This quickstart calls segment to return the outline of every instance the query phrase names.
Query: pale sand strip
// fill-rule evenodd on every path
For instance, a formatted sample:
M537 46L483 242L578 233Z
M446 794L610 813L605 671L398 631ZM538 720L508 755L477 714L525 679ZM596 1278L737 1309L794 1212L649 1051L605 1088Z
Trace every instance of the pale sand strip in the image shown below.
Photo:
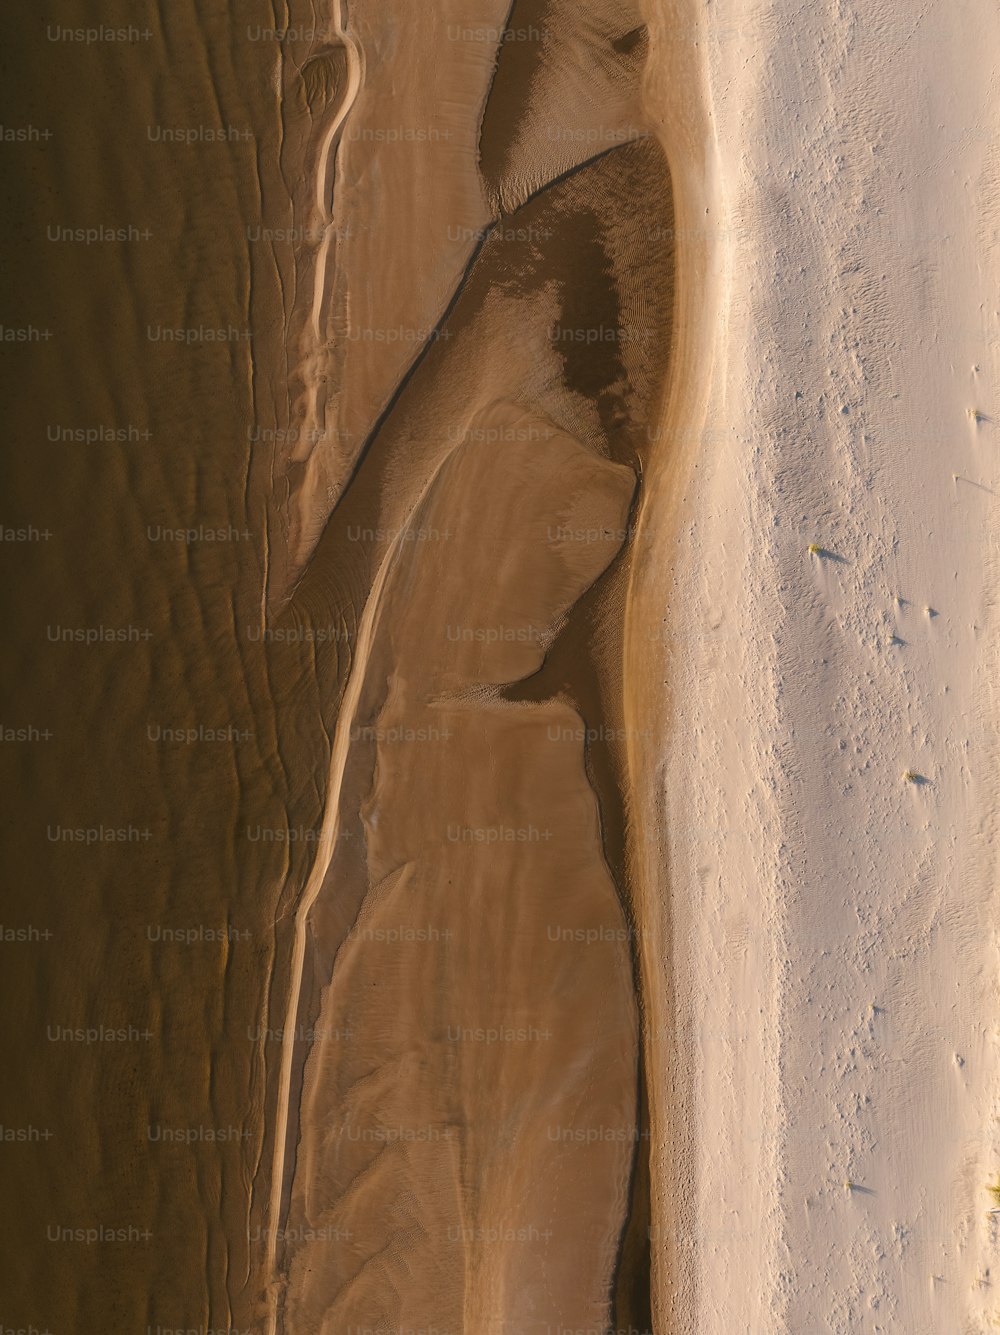
M996 735L997 426L968 418L970 407L993 415L997 373L997 11L979 0L957 9L921 5L747 6L722 0L708 48L728 232L728 354L719 367L670 600L674 714L665 774L674 986L698 1021L690 1048L692 1153L678 1184L690 1207L685 1266L700 1332L981 1332L996 1324L997 1226L985 1187L1000 1166L995 837L998 761ZM814 541L841 559L809 554ZM911 768L931 782L906 783Z
M336 31L346 53L349 81L340 105L327 130L320 148L316 174L315 208L324 225L323 237L316 262L311 323L313 336L318 344L323 338L322 317L328 277L327 265L330 245L336 224L327 203L332 154L334 142L354 104L361 86L363 74L361 49L343 26L338 16ZM306 423L314 430L320 429L324 424L317 420Z
M657 1332L698 1330L686 1240L690 1234L690 1177L693 1163L689 1052L683 1037L692 1028L683 993L674 987L672 958L675 931L668 859L664 748L670 726L672 671L667 619L682 632L672 613L670 588L678 531L693 470L712 444L705 427L707 400L714 366L725 344L721 316L727 257L720 240L721 209L702 47L696 46L697 20L685 0L646 0L644 7L651 45L643 91L644 114L660 139L670 163L674 207L676 287L673 343L670 352L668 391L659 427L648 452L625 623L624 691L629 754L630 850L633 889L640 922L640 967L650 1119L652 1305Z

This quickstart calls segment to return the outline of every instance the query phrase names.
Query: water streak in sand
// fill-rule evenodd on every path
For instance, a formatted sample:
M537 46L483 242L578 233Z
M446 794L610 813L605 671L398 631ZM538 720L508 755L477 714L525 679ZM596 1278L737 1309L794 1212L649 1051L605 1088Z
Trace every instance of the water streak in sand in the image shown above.
M329 194L328 182L332 166L334 142L354 104L363 80L362 54L358 45L344 26L342 16L337 16L337 35L347 56L348 83L336 112L320 146L316 178L315 208L319 217L324 220L323 236L317 257L312 312L312 328L315 339L319 342L323 338L322 317L328 269L330 247L335 235L335 225L332 206L328 204Z
M276 1330L278 1295L276 1260L288 1151L287 1144L296 1022L302 986L308 914L322 887L337 845L341 786L350 745L350 735L378 613L381 593L393 555L392 550L382 561L361 617L354 659L335 728L321 830L313 866L295 911L294 938L285 1022L283 1030L270 1198L268 1242L265 1261L272 1304L268 1315L268 1331ZM328 184L335 140L353 106L362 83L363 69L360 49L346 28L342 4L334 5L335 36L347 54L348 84L321 144L315 179L315 210L323 225L323 234L316 258L311 321L318 352L323 335L322 319L331 244L336 230ZM314 388L305 430L314 434L323 429Z
M302 986L308 915L323 885L337 845L341 791L356 710L363 686L366 667L379 612L379 601L393 557L403 539L401 534L395 546L381 564L361 617L355 655L335 728L324 811L314 864L295 911L295 926L287 1005L282 1041L269 1212L269 1225L266 1264L272 1305L268 1319L268 1331L274 1333L277 1323L278 1284L276 1270L277 1244L280 1228L282 1198L288 1162L288 1125L296 1026Z

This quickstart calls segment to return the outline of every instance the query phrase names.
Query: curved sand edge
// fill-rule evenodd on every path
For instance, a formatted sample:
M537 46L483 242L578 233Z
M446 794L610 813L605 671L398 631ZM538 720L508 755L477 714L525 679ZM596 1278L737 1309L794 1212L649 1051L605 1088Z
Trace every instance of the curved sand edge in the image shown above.
M723 305L726 258L719 233L722 211L707 90L707 74L697 24L686 4L649 0L650 53L644 90L646 112L669 159L674 196L676 280L674 331L668 387L656 442L650 448L626 614L624 684L630 751L630 864L643 930L640 935L644 1036L650 1107L652 1309L657 1330L697 1329L697 1302L685 1244L690 1236L694 1126L691 1120L691 1074L685 1038L693 1021L673 979L674 926L669 860L670 828L665 802L664 748L673 724L671 639L686 630L674 619L671 587L678 534L689 511L689 487L705 442L705 419L715 366L724 336Z

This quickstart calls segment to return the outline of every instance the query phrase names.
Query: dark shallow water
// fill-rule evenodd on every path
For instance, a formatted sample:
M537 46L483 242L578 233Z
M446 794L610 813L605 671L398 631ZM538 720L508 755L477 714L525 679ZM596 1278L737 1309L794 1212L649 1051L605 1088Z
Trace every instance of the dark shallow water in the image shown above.
M290 824L307 832L316 812L313 793L291 797L287 749L307 776L325 764L309 720L311 699L302 646L266 643L259 637L268 443L252 439L271 418L270 388L256 367L275 364L281 333L272 250L246 232L266 218L275 139L274 41L248 39L247 25L274 26L265 8L183 0L156 8L60 0L44 11L27 6L5 38L0 376L5 390L1 560L4 607L2 776L4 780L0 1059L0 1179L0 1326L66 1333L249 1325L247 1211L261 1131L263 1010ZM104 28L95 41L60 31Z

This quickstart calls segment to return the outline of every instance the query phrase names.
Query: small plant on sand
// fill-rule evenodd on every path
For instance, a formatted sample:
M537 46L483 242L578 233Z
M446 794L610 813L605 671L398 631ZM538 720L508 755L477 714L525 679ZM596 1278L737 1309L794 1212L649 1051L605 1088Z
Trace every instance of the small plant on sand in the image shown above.
M1000 1207L1000 1177L998 1177L996 1182L987 1185L986 1189L993 1199L996 1206Z
M813 555L819 555L822 550L821 546L817 543L811 543L808 548L808 552Z
M968 415L973 422L977 424L985 419L985 415L979 409L970 407L967 411Z
M917 771L908 768L904 773L903 776L904 781L911 783L916 783L920 777Z
M843 1184L845 1192L852 1193L855 1187L854 1181L849 1180L845 1180Z

